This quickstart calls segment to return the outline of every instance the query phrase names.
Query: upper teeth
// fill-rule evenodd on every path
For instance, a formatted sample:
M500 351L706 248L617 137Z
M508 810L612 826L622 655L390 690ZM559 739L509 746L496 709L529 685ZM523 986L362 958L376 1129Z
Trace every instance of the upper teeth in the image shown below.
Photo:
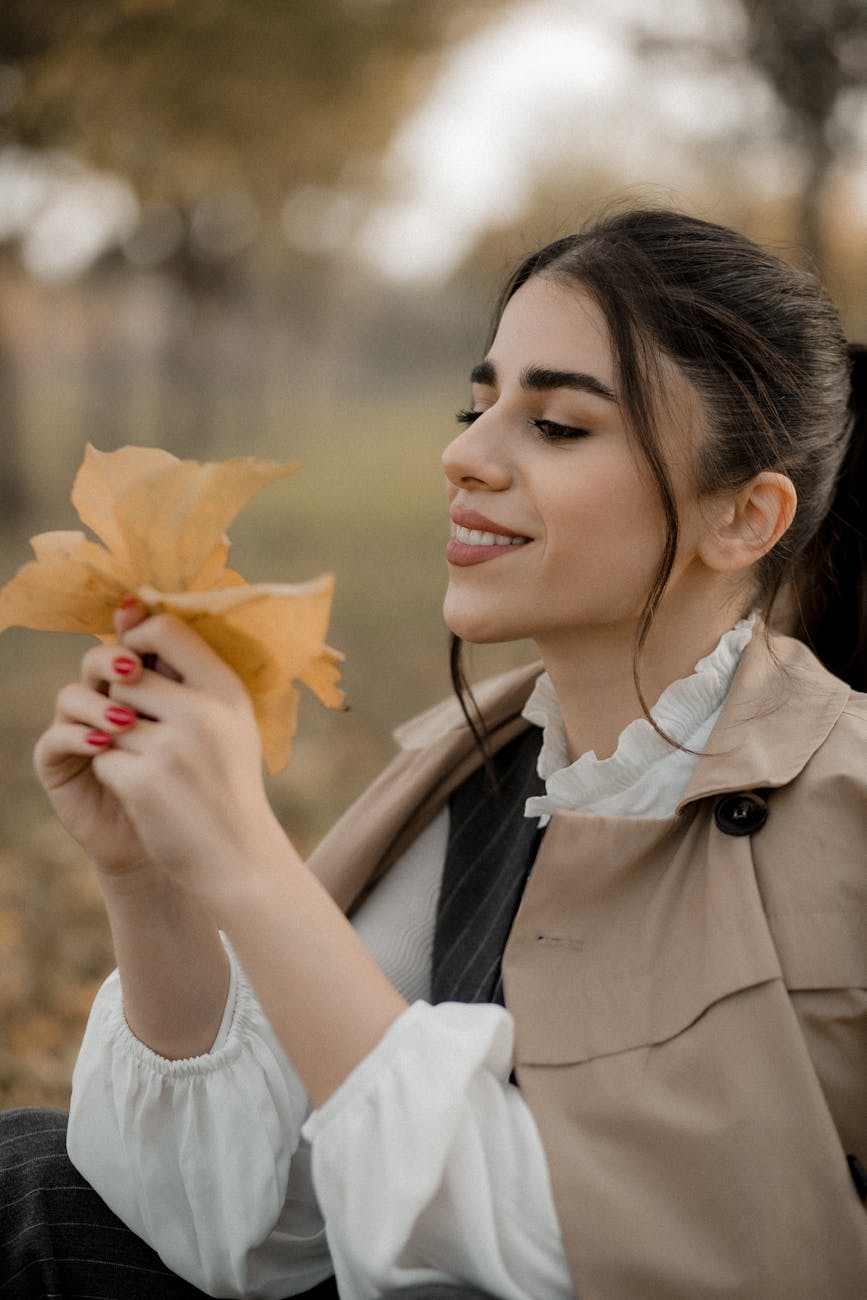
M508 536L477 530L472 530L456 524L455 529L455 539L462 543L475 546L511 545L524 543L527 539L519 536Z

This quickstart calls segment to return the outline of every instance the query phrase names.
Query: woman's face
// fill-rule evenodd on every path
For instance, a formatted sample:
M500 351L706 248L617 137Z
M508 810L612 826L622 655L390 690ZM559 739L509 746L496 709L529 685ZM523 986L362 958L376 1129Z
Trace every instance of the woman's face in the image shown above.
M631 637L660 560L667 531L656 484L626 431L607 326L596 303L582 288L540 276L529 279L508 302L489 355L473 372L472 415L464 413L467 425L443 453L453 534L447 549L450 578L443 611L449 628L467 641L484 642L532 638L539 646L621 624ZM656 416L680 515L681 542L669 592L690 570L690 545L697 526L688 460L688 431L697 427L698 407L685 381L673 367L666 368L665 414Z

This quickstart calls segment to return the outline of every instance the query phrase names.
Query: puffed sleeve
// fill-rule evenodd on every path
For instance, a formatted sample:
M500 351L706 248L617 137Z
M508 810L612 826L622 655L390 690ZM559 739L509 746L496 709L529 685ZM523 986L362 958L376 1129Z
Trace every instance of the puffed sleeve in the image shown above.
M314 1184L326 1219L339 1292L347 1300L367 1300L407 1285L461 1280L506 1300L564 1300L575 1295L557 1220L544 1151L529 1109L510 1079L514 1023L501 1006L416 1003L400 1016L374 1050L306 1122L303 1131L312 1144Z
M263 1015L232 953L232 978L224 1027L212 1053L187 1060L171 1061L154 1054L132 1034L124 1018L119 977L111 975L96 997L74 1075L68 1139L69 1157L119 1217L134 1231L153 1244L171 1270L210 1294L277 1299L308 1290L332 1271L321 1215L312 1190L309 1146L299 1135L308 1106L305 1092Z

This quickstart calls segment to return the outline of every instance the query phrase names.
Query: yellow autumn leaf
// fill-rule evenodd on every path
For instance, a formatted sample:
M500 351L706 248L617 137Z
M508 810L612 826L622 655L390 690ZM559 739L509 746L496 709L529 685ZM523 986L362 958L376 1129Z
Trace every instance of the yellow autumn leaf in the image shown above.
M182 461L161 449L128 447L104 454L89 446L73 487L72 500L81 520L100 540L96 542L75 531L44 533L31 540L36 560L24 565L0 593L0 633L13 624L42 630L88 632L104 640L113 639L113 615L124 594L135 593L152 613L165 610L188 622L238 674L251 696L268 769L274 773L287 762L297 714L296 680L304 683L326 706L341 707L343 695L337 684L342 656L324 643L334 584L328 575L304 584L249 584L227 565L229 544L224 529L260 488L295 471L300 466L242 458L213 463Z
M290 742L294 733L297 697L292 680L302 680L327 706L340 707L344 695L336 687L337 665L343 658L324 644L334 585L330 575L302 584L259 584L206 592L166 593L145 586L137 593L152 612L169 612L185 620L236 671L251 695L269 771L278 771L288 762ZM322 667L326 664L333 666L335 677L329 682Z

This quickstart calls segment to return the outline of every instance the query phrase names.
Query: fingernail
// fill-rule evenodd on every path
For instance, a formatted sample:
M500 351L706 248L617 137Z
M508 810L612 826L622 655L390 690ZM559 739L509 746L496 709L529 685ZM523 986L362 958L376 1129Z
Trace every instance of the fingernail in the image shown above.
M137 666L137 660L127 656L117 656L113 661L112 667L117 674L124 677L128 676L134 672Z
M112 743L112 737L108 734L99 730L95 730L88 733L85 738L86 743L96 748L103 749L109 747Z
M124 609L128 609L139 604L137 596L131 593L128 593L121 599L119 608Z
M137 715L134 711L123 706L117 705L113 705L105 710L104 717L110 723L117 726L127 726L135 720Z

